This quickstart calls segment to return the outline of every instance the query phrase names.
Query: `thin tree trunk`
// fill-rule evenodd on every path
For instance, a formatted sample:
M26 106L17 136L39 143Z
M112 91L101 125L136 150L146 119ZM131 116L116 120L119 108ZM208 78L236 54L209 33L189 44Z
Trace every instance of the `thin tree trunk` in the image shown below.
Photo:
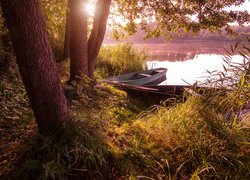
M69 13L70 19L69 17L70 25L70 77L69 82L73 81L71 80L81 81L83 75L89 75L88 68L87 44L87 13L86 11L82 11L80 3L87 3L87 1L85 0L69 0Z
M13 44L19 69L36 119L40 133L46 133L50 131L55 131L62 127L62 123L65 121L67 114L67 103L59 79L55 63L45 27L45 23L39 8L38 0L1 0L2 10L3 8L3 14L6 20L9 31Z
M100 48L103 41L106 30L106 28L109 12L110 10L111 0L98 0L96 5L96 9L94 19L93 25L92 29L91 34L88 41L88 68L89 76L92 77L93 77L94 72L97 58L99 53Z
M66 20L65 31L64 46L63 55L62 53L61 61L69 57L70 57L70 28L69 13L69 9L67 9Z

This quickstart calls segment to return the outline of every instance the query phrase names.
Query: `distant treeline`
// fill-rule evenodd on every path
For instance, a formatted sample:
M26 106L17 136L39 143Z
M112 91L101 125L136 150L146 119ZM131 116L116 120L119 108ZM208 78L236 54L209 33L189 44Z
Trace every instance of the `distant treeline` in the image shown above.
M218 40L221 41L233 41L239 39L246 39L246 37L250 37L250 26L244 26L246 27L238 26L233 26L232 29L235 34L234 36L230 35L224 30L220 32L211 32L207 30L202 30L196 34L194 34L190 32L189 33L177 34L173 35L173 39L169 41L193 41L191 40L200 41ZM163 36L162 38L144 39L145 34L142 30L138 30L136 34L127 38L127 39L124 38L117 41L112 37L112 31L108 30L105 38L104 43L108 44L127 41L135 43L163 43L165 42Z

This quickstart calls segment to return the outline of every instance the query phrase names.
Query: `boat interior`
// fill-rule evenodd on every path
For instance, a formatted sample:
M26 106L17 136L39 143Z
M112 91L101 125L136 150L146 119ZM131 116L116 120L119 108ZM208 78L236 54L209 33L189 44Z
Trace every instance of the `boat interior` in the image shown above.
M147 74L145 73L138 73L134 74L133 79L137 79L147 77L151 77L151 76L161 72L164 70L153 70L153 71Z

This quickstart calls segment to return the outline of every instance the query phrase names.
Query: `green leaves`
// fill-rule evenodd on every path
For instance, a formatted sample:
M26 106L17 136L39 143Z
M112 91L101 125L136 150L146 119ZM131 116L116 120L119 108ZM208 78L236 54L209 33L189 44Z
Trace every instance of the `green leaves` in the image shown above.
M229 23L236 22L240 24L244 24L245 22L249 22L249 14L245 12L228 11L224 9L233 5L238 5L242 4L245 0L224 0L220 1L214 0L209 1L201 0L189 0L185 1L181 0L171 1L149 0L139 0L137 1L133 0L129 1L119 0L114 0L114 9L118 10L119 14L123 17L130 22L124 29L130 33L134 33L135 25L140 26L140 28L145 30L147 38L162 36L167 36L171 33L178 33L181 31L191 31L195 33L202 29L207 29L211 31L215 31L220 29L224 27L229 27ZM132 29L127 27L128 26L133 27ZM155 28L155 27L157 27L157 32ZM226 29L230 31L230 28Z
M63 44L65 29L66 16L67 8L67 0L40 0L41 9L42 9L46 21L46 25L49 36L50 42L53 50L56 56L59 56L57 57L58 59L60 55L61 57L61 52L60 52L63 48Z

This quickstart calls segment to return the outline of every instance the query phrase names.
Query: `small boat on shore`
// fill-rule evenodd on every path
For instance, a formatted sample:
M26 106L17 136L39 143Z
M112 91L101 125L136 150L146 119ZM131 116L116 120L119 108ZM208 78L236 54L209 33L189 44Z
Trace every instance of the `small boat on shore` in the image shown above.
M114 86L129 93L131 95L135 95L136 97L140 97L153 99L160 100L164 100L170 97L183 96L184 92L187 91L192 91L192 86L184 85L158 85L165 80L166 80L166 75L167 69L165 68L156 68L158 69L147 70L145 71L129 73L109 78L108 78L103 81Z
M135 85L137 86L150 84L151 85L155 85L160 83L166 80L166 75L167 69L165 68L157 68L155 69L147 70L138 72L134 72L108 78L103 81L105 82L116 86L127 85Z

